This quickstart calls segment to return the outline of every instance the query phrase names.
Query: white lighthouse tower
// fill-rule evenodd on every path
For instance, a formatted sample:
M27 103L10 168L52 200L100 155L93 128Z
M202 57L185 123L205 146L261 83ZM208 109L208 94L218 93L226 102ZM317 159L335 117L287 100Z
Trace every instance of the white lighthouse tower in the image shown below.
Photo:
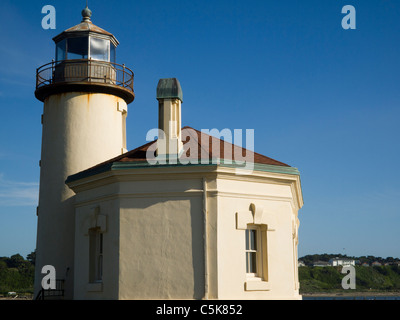
M56 56L54 61L37 69L35 97L44 103L41 159L39 204L37 212L38 216L35 288L35 295L41 294L42 266L52 265L56 271L57 285L62 285L62 295L67 299L73 298L75 217L74 210L74 192L65 185L67 177L126 152L126 132L125 125L127 114L127 105L134 100L133 81L133 72L124 65L116 64L116 48L119 43L112 34L94 25L91 21L91 11L86 7L82 12L83 19L81 23L61 33L53 39L56 45Z

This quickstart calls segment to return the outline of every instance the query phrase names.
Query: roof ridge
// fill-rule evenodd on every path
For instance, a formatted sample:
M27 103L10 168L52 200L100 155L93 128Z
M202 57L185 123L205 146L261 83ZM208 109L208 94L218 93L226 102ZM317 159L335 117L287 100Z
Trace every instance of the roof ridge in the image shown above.
M182 130L187 129L191 129L201 134L201 135L205 135L212 139L216 139L225 143L229 144L234 147L241 148L241 149L246 151L247 152L251 152L255 155L261 156L262 157L267 158L274 161L286 166L290 166L287 164L282 162L266 156L256 152L230 142L228 142L226 141L203 132L193 128L189 126L185 126ZM198 143L201 148L206 151L201 145L198 138Z

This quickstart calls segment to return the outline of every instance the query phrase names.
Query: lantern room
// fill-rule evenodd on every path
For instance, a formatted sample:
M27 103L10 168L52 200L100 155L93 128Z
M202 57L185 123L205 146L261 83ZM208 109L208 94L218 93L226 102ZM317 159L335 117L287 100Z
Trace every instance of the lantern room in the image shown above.
M110 33L92 23L91 19L92 13L87 6L82 12L82 19L81 23L64 31L52 39L56 44L55 59L51 62L37 69L36 80L36 88L35 95L40 101L44 101L49 95L64 92L78 91L79 92L96 92L113 94L123 98L129 105L134 99L133 83L134 75L132 71L124 65L120 65L116 63L116 48L119 44L118 40Z
M83 21L80 24L65 31L53 39L56 44L56 61L83 59L90 59L115 63L116 61L116 48L119 44L116 38L110 33L92 24L90 18L92 14L91 10L86 7L82 12Z

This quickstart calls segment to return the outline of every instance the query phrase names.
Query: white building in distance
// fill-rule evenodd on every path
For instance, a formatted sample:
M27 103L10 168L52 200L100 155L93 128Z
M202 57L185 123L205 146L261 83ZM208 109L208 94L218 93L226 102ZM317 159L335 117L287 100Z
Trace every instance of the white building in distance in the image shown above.
M330 258L329 262L331 266L345 266L350 265L355 266L355 261L354 259L344 258L337 258L339 257L331 259Z

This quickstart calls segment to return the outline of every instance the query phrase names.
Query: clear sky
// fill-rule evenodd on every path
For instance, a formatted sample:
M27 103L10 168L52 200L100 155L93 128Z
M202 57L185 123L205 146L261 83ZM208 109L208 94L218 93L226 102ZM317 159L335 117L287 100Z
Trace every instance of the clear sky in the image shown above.
M154 0L119 1L89 0L93 23L114 34L120 42L117 52L117 60L134 70L136 99L129 107L127 123L128 150L145 143L147 130L157 127L156 86L160 78L178 77L182 86L184 102L182 106L183 125L199 129L255 129L255 151L300 169L305 206L300 210L299 256L316 253L343 253L356 256L367 255L400 257L400 211L398 203L400 198L399 146L400 128L400 2L396 0L212 0ZM80 13L87 1L19 1L1 0L0 7L0 154L0 257L19 253L25 256L35 249L37 217L42 104L34 96L36 68L54 59L53 37L81 21ZM41 12L44 5L53 5L56 9L56 30L43 30L41 23L44 16ZM356 30L342 29L343 5L353 5L356 10Z

